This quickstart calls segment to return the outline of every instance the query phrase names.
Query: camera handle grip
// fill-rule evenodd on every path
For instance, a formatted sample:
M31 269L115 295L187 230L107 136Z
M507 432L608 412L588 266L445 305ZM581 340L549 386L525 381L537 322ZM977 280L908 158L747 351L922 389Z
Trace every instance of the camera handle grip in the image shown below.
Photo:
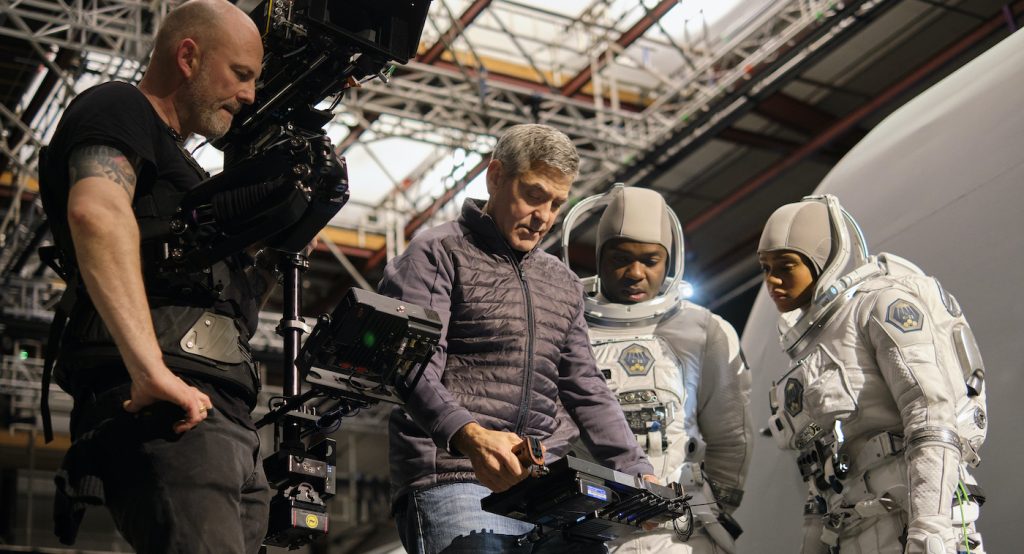
M513 448L512 451L517 457L522 467L528 470L531 477L539 477L548 474L549 470L544 464L544 453L543 448L539 439L528 436L522 436L523 441Z

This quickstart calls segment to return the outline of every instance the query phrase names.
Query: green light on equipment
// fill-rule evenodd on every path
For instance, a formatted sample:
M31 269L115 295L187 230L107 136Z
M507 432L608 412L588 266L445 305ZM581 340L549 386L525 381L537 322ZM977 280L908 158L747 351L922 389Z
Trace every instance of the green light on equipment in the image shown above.
M373 348L376 342L376 335L371 331L367 331L362 337L362 341L364 346L368 348Z
M27 351L23 350L21 351L20 352L20 359L22 360L26 360L29 358L29 354Z

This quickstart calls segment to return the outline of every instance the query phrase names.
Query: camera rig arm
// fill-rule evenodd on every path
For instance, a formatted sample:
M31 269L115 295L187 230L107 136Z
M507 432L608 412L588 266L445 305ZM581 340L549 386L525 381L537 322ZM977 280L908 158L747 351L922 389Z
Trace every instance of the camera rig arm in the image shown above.
M302 251L348 200L348 179L344 160L338 157L324 131L344 91L372 77L386 78L392 62L405 63L415 54L431 0L263 0L250 14L262 34L264 49L263 69L254 103L236 114L228 133L211 143L225 153L225 171L178 197L166 214L157 202L156 217L149 218L144 240L154 244L159 269L176 274L202 274L209 266L257 243L281 251L284 297L282 319L277 330L284 342L283 399L260 424L274 423L276 452L263 462L269 481L279 490L271 502L271 516L265 544L295 549L327 533L330 520L326 502L334 493L334 440L312 436L325 434L325 425L361 407L381 401L400 403L405 392L414 385L438 342L441 326L438 314L363 291L351 292L334 313L321 319L300 353L301 335L310 331L301 317L301 272L309 265ZM327 397L328 409L316 412L305 402ZM302 377L310 387L302 393Z
M284 139L266 149L262 155L245 159L180 196L177 209L163 217L140 219L144 243L154 239L161 244L155 250L160 266L170 270L199 271L256 243L288 253L300 253L347 201L349 194L345 160L334 155L327 136L308 138L293 137Z

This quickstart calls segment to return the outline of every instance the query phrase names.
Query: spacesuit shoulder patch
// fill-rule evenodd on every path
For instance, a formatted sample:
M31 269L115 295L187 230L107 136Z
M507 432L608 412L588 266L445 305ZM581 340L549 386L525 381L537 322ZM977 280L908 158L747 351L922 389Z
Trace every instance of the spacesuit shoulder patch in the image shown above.
M784 389L785 405L785 410L790 416L794 417L803 411L803 387L799 380L793 378L788 379Z
M909 301L901 298L894 301L888 305L885 321L904 333L919 331L924 328L924 318L920 309L915 305Z
M655 359L649 349L642 345L635 343L622 350L618 360L619 363L629 376L646 376L654 365Z

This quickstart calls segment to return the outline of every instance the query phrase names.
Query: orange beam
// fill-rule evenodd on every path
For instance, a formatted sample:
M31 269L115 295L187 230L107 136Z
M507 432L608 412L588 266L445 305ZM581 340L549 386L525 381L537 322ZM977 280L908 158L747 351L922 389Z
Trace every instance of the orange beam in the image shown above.
M475 0L463 13L458 20L458 25L454 25L443 34L436 43L427 49L422 55L418 56L419 61L429 64L432 64L440 59L441 55L448 47L462 32L466 28L478 17L481 12L491 4L492 0Z

